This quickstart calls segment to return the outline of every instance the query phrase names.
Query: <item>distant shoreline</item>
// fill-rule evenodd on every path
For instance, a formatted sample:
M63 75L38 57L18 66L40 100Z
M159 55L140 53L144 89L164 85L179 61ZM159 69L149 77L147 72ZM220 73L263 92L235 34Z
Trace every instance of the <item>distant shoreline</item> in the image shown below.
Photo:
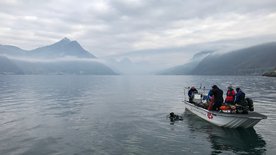
M264 73L263 76L272 77L276 77L276 70L273 71Z

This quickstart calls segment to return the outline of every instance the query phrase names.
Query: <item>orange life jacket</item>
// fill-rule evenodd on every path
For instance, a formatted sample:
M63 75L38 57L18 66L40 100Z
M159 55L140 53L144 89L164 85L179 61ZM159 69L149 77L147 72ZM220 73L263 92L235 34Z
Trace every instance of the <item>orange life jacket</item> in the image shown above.
M226 96L225 102L234 102L235 96L235 91L233 90L228 90Z
M221 107L220 105L220 110L231 110L231 107L226 105L222 105Z

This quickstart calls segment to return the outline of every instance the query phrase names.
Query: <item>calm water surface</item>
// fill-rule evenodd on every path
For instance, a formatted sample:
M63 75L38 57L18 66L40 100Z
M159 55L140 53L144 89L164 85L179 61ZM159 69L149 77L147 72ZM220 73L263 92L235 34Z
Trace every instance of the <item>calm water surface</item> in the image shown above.
M60 155L91 154L104 155L141 154L145 155L158 154L182 154L276 154L276 78L249 76L232 77L220 76L67 76L62 75L58 76L0 76L0 155ZM183 86L197 85L201 84L209 87L215 83L225 91L229 83L240 86L248 96L254 98L255 110L268 116L268 119L262 121L251 129L225 129L214 126L185 111L183 102ZM184 120L172 124L166 117L171 111L184 116Z

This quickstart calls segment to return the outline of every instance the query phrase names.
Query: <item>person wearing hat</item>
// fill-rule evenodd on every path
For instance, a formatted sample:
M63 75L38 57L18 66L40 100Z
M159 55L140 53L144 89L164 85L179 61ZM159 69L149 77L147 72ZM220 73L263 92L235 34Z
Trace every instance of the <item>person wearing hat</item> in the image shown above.
M221 106L224 100L223 97L223 91L220 89L219 88L217 85L213 85L212 88L212 92L214 99L214 104L212 108L212 110L216 110L218 111L220 106Z
M228 89L226 94L225 103L229 105L233 105L234 103L236 93L235 92L232 86L230 85L229 84Z
M193 102L194 94L198 93L197 89L196 89L193 85L189 91L188 90L189 102L193 103L191 102Z

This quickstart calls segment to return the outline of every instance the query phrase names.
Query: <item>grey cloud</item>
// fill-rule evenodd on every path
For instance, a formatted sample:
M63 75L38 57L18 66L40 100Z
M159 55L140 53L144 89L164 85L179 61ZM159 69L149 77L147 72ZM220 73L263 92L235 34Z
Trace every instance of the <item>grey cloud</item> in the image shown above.
M0 17L1 21L6 21L0 23L0 35L6 38L0 38L0 44L12 44L30 49L57 41L65 36L78 41L90 51L99 56L104 56L152 48L156 49L181 47L192 44L211 42L224 39L233 39L232 37L242 38L251 37L247 34L254 32L252 35L265 35L271 31L271 27L275 26L275 22L265 18L272 14L271 20L276 20L272 13L276 13L276 1L272 0L251 0L229 1L214 0L210 1L202 0L145 0L141 1L135 0L110 0L96 1L85 0L71 1L53 0L49 1L33 0L10 1L5 0L0 2ZM257 21L267 23L257 23L258 27L249 26L245 30L244 26L248 24L252 24ZM263 18L257 16L261 14ZM254 19L256 15L258 19ZM239 19L240 17L245 19Z

